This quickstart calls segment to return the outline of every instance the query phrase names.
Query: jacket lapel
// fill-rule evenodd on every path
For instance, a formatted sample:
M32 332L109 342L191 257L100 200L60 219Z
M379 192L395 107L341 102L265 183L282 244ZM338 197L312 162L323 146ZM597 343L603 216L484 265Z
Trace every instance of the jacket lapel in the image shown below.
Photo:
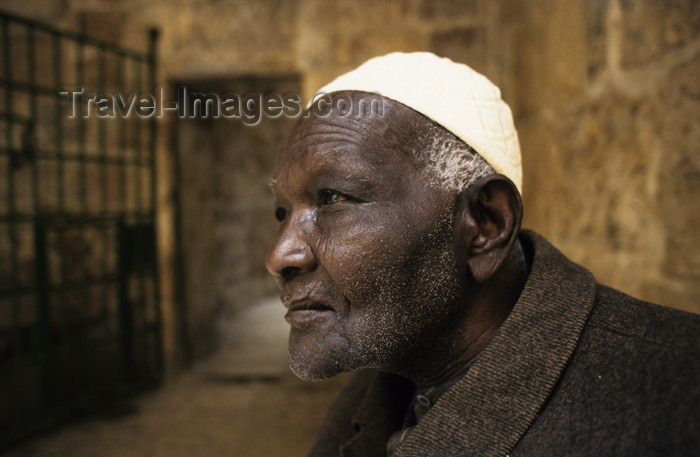
M548 397L572 354L594 303L596 283L591 273L570 261L542 238L532 232L522 233L523 244L534 250L531 271L523 293L506 321L463 378L449 390L423 418L397 450L397 456L476 456L481 457L504 456L510 452L531 424Z

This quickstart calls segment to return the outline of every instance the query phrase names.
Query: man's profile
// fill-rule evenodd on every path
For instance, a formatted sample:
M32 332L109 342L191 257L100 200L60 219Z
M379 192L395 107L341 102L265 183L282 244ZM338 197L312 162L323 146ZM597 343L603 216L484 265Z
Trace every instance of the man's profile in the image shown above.
M326 94L302 116L285 138L273 177L279 233L266 258L267 267L278 283L290 326L289 358L292 371L303 379L318 380L358 370L330 410L309 455L316 456L429 456L694 455L700 451L700 317L643 302L596 283L590 272L568 260L540 236L521 228L522 215L520 150L511 115L496 86L470 68L427 53L393 54L371 60L321 89ZM351 108L376 98L382 101L381 114ZM314 110L323 102L332 109Z

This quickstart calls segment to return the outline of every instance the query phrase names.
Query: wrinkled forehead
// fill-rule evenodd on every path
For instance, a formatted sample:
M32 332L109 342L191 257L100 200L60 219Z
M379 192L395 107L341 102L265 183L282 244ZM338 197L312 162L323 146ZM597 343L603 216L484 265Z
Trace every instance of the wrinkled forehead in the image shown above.
M337 92L315 102L302 116L289 132L282 144L275 172L276 176L292 163L305 159L322 160L348 165L354 162L364 162L369 166L379 166L394 162L413 162L416 140L421 137L422 116L404 105L377 95L358 92Z
M365 123L328 117L324 118L313 118L309 117L297 124L285 141L281 149L273 175L273 190L277 191L280 186L287 189L305 185L308 179L325 176L365 181L371 176L376 181L391 181L391 167L386 165L391 162L393 154L381 148L381 133L373 126Z

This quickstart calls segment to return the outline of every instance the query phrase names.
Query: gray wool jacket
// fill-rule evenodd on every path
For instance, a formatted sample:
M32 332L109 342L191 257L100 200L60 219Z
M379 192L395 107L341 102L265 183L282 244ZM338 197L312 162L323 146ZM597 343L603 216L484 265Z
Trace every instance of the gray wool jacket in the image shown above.
M396 449L395 456L436 457L465 456L483 457L658 456L700 456L700 316L644 302L597 283L590 272L569 260L537 234L524 230L520 237L532 270L517 304L496 335L463 376L434 404ZM309 456L386 457L386 444L391 434L400 428L415 388L411 381L391 374L367 370L357 373L335 401L319 431Z

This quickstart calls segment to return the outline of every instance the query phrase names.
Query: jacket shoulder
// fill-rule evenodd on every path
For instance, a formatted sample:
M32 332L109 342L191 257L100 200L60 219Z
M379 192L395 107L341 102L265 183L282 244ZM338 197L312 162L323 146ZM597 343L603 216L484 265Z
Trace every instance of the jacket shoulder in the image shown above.
M595 304L573 355L547 403L528 432L511 455L535 455L542 456L637 455L642 456L695 455L700 447L700 384L697 377L700 372L700 316L642 301L605 286L597 285Z
M638 340L638 344L649 344L676 348L694 352L700 352L700 315L639 300L624 293L603 285L597 285L595 305L588 321L587 327L616 333Z

